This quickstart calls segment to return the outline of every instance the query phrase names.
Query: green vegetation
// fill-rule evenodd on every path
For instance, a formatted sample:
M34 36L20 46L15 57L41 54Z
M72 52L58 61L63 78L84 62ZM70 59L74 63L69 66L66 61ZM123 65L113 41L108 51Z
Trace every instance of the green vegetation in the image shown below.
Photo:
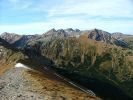
M73 38L69 38L67 39L57 39L50 42L45 43L41 49L41 53L48 58L53 60L55 64L55 68L59 70L60 69L66 71L67 71L70 73L75 73L75 72L82 76L98 79L102 81L110 83L117 86L131 96L132 96L133 92L132 88L129 88L133 85L126 86L126 84L124 84L129 82L131 84L133 80L133 64L132 60L128 60L129 52L127 52L131 50L124 50L121 48L120 48L113 46L108 47L103 44L100 44L100 46L96 43L85 40ZM133 56L131 53L130 52L130 56Z
M8 63L6 64L10 63L9 64L17 62L19 60L24 58L24 54L19 51L14 51L10 49L8 49L2 46L0 46L1 48L0 57L0 61L1 59L3 63Z

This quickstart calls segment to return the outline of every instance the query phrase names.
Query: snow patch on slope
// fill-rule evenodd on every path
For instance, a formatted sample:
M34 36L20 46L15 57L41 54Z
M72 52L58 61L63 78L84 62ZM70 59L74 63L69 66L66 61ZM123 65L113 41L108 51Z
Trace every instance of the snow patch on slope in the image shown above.
M14 66L17 68L22 68L31 69L29 68L25 65L21 63L18 63Z

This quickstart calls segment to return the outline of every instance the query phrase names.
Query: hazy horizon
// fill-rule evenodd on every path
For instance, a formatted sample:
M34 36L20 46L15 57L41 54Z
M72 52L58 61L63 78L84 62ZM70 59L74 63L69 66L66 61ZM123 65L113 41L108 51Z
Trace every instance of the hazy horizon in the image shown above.
M133 34L132 25L133 27L133 1L131 0L109 0L111 1L103 0L58 0L54 1L34 0L0 0L0 34L4 32L7 32L21 34L41 34L53 28L58 29L63 29L70 28L84 30L88 30L96 28L99 29L112 33L115 32L120 32L126 34Z

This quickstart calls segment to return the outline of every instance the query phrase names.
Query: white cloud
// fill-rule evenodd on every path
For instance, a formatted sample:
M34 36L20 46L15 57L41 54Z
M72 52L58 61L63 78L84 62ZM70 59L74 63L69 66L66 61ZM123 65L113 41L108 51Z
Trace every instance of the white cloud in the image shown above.
M66 2L61 5L57 6L59 7L54 8L49 11L49 16L58 16L62 15L77 14L82 14L80 15L84 14L92 16L98 16L96 15L103 16L126 16L126 17L128 16L133 17L133 11L132 6L133 6L129 1L131 0L72 0L71 2L67 2L71 0L65 0Z
M89 20L77 18L56 18L52 19L46 22L36 22L23 24L13 25L0 25L0 33L5 32L13 32L21 34L41 34L51 29L52 28L58 29L63 28L63 29L66 28L78 28L82 30L97 28L107 31L111 32L115 32L117 31L126 33L130 34L133 34L133 33L131 33L131 30L133 25L133 21L127 21L123 22L117 21L104 21L98 20L92 19L94 20Z
M36 34L36 32L40 31L40 32L46 27L42 27L44 26L44 23L26 23L28 24L24 24L12 25L13 24L9 25L0 25L0 30L1 28L0 33L7 32L15 33L22 34Z
M10 8L16 10L21 10L29 8L33 3L33 1L31 0L9 0L9 2L6 2L10 4Z
M19 11L21 9L25 9L25 11L30 10L30 12L35 13L39 12L40 16L45 15L44 21L43 19L42 22L28 22L24 24L20 23L16 25L12 23L11 25L0 24L0 33L5 32L5 31L18 33L25 34L29 33L33 34L46 32L48 30L52 28L57 28L55 29L64 28L70 28L70 27L74 28L85 29L98 28L111 32L118 31L123 32L130 33L133 25L133 19L132 21L133 15L133 4L132 0L56 0L59 1L63 1L59 3L54 3L50 1L45 1L41 0L39 3L35 3L34 0L9 0L12 4L13 9L15 9ZM119 18L123 18L124 19L119 19ZM30 17L34 17L34 13L33 16ZM130 21L128 19L129 17Z
M12 25L0 25L0 33L7 32L17 33L22 34L37 34L41 33L39 34L43 33L52 28L57 28L55 29L64 28L68 28L68 26L73 27L79 26L78 25L78 23L82 23L85 21L83 20L78 19L73 20L75 19L69 20L71 19L66 19L62 18L64 19L53 19L47 22L37 22L22 24L14 25L10 24ZM72 23L74 24L71 24Z

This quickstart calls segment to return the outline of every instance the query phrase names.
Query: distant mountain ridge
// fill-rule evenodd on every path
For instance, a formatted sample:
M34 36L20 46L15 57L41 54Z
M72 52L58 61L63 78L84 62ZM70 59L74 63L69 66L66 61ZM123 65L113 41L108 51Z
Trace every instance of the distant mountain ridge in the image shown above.
M88 32L88 38L98 41L100 41L108 44L112 44L123 47L128 47L127 43L123 40L118 39L120 38L115 38L112 36L114 35L108 32L97 29L93 29L93 30L86 31Z
M112 33L112 34L108 32L98 29L86 30L82 30L82 31L78 29L75 29L75 30L71 28L67 28L69 29L57 29L59 30L52 29L47 32L46 32L41 35L20 35L12 33L8 33L6 32L2 34L1 35L0 37L2 38L11 44L12 44L17 47L19 48L23 47L28 43L34 42L37 41L48 41L52 40L56 38L77 38L84 34L87 34L88 39L92 39L94 40L103 42L108 44L112 44L123 47L128 47L128 43L126 42L122 36L127 36L122 33L116 32L117 33Z
M33 40L32 39L37 37L39 35L20 35L13 33L9 33L6 32L2 33L0 37L6 41L7 42L18 48L20 48L24 46L29 40Z
M21 37L22 36L14 33L3 32L5 33L2 33L0 37L11 44L20 39Z

